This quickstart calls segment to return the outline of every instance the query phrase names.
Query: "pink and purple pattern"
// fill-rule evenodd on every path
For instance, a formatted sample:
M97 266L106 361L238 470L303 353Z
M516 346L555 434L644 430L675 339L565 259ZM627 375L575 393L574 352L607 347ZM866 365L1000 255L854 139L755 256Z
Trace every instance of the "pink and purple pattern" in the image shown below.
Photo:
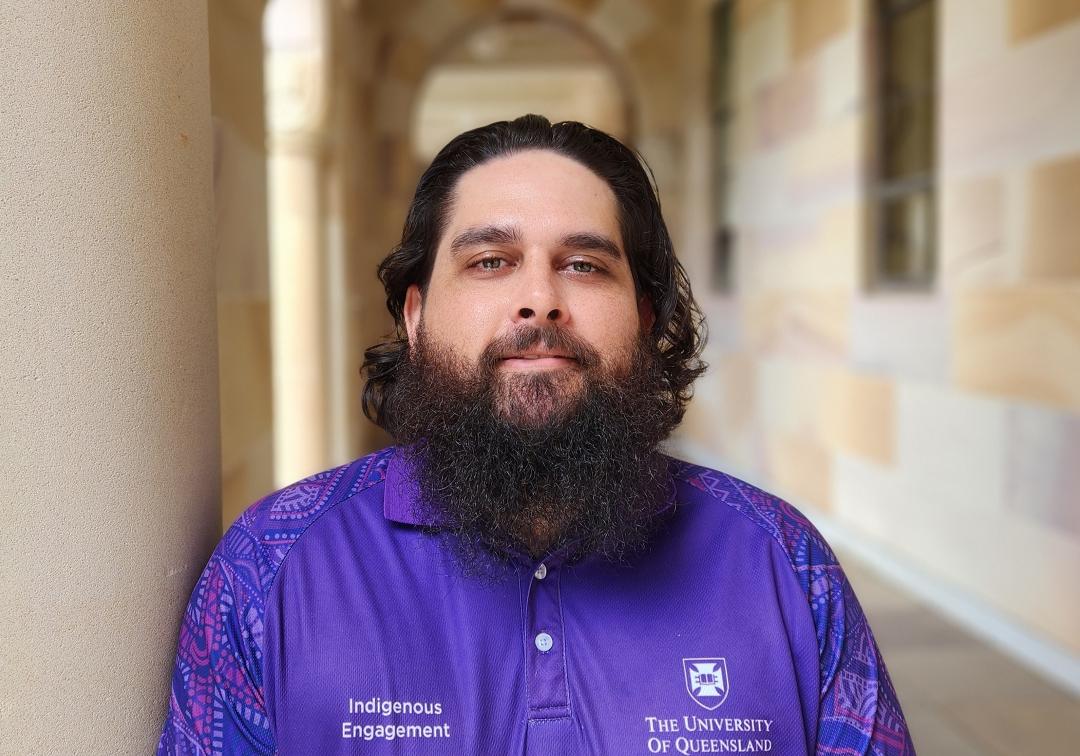
M212 555L195 588L181 625L167 720L157 749L157 754L194 755L230 753L274 754L275 744L263 693L263 622L266 598L278 569L293 543L323 514L338 503L382 481L393 449L387 449L327 472L320 473L274 493L254 504L230 527Z
M862 609L831 548L803 514L784 501L731 476L706 468L686 464L677 475L695 488L725 502L768 532L784 551L809 604L817 634L821 679L816 754L854 754L913 756L914 750L895 690Z

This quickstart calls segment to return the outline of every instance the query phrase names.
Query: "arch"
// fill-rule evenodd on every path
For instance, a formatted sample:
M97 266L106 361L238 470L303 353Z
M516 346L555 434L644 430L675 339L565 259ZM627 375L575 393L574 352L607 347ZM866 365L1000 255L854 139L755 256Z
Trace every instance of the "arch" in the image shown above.
M628 68L613 46L582 18L563 12L546 9L499 6L486 11L469 14L427 50L401 48L408 35L405 29L423 20L414 15L396 19L385 31L375 61L373 102L376 111L385 114L376 121L377 134L390 149L383 152L385 159L394 159L392 146L401 133L401 125L414 123L419 93L423 84L434 68L479 30L505 22L539 21L559 27L588 46L612 73L619 88L627 141L632 144L636 142L640 127L639 98ZM416 171L384 166L383 174L392 177ZM391 72L391 61L398 63Z
M581 41L595 53L612 74L617 85L622 106L622 120L626 125L626 140L634 143L638 130L638 105L630 74L621 59L602 37L587 25L566 14L546 9L521 7L500 7L477 15L460 24L444 38L429 60L422 74L415 85L409 111L410 124L415 118L418 96L433 70L446 61L453 52L466 44L469 39L485 29L506 23L536 22L549 24L565 31L568 35Z

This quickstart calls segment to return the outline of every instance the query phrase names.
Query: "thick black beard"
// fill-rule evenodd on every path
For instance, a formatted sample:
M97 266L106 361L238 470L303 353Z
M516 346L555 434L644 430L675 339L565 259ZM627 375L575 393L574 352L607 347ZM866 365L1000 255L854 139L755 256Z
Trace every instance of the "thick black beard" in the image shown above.
M659 523L658 514L673 492L668 460L659 448L679 420L660 398L665 387L657 348L642 336L620 370L605 371L596 352L565 329L528 327L491 343L474 368L432 344L422 329L388 396L393 432L416 475L420 509L439 522L467 574L489 574L501 565L562 550L571 561L592 553L619 563L645 547ZM576 357L576 367L511 375L498 372L499 359L540 343Z

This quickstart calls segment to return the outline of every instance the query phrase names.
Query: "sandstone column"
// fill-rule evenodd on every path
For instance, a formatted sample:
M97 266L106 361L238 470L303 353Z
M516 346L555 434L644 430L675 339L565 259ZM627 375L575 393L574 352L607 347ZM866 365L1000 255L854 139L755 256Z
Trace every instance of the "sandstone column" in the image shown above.
M330 455L328 355L329 274L326 253L326 78L324 4L318 0L272 0L267 5L265 26L269 193L270 197L271 317L274 408L274 477L278 485L284 485L329 466Z
M219 444L211 180L212 151L205 0L154 2L139 0L4 0L0 15L0 395L0 749L6 753L150 753L164 714L179 621L187 596L219 533Z

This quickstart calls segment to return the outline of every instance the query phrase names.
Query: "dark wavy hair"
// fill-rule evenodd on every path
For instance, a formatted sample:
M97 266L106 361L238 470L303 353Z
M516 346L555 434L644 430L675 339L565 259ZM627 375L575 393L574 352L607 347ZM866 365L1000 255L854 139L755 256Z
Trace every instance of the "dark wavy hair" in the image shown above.
M611 187L617 203L620 228L638 296L650 299L656 318L651 331L664 374L663 401L677 425L692 394L692 384L706 367L700 358L705 336L704 318L694 299L685 270L676 258L651 175L641 156L606 133L572 120L553 124L539 115L526 115L511 121L500 121L462 133L447 144L421 176L404 224L401 241L378 266L378 275L387 293L387 307L396 324L395 332L365 351L363 403L364 414L383 429L393 432L392 403L388 401L398 369L408 357L408 341L402 312L409 285L427 286L458 180L469 170L495 158L531 150L548 150L572 159L591 170Z

